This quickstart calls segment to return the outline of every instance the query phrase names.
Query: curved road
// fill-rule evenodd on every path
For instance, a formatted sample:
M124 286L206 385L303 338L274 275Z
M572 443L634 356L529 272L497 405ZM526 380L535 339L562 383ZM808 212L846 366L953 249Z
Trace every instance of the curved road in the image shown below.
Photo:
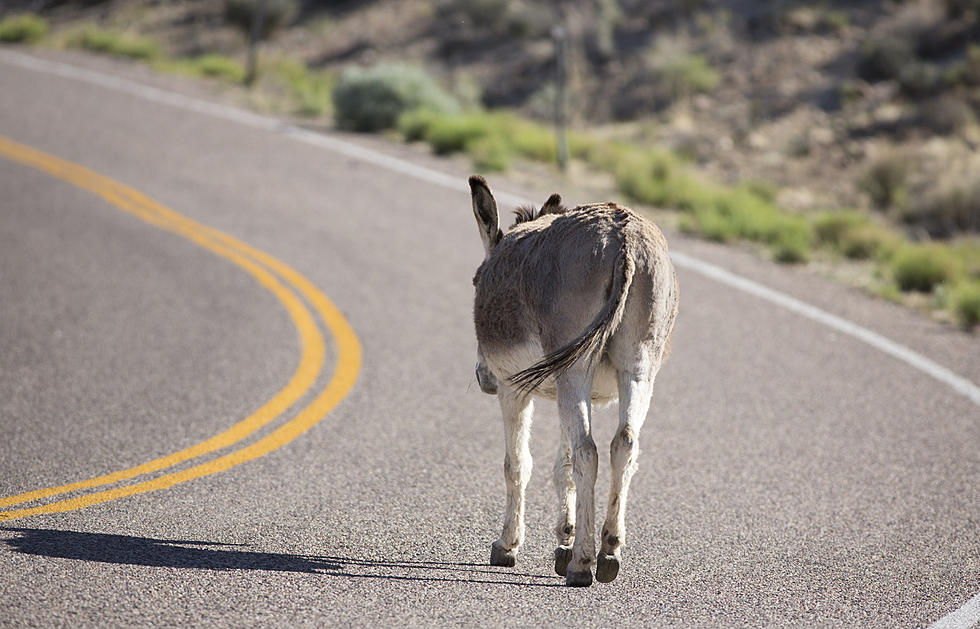
M549 472L558 434L555 410L540 403L531 445L538 468L528 489L528 540L514 570L485 565L503 511L502 430L495 401L480 393L473 377L472 273L483 255L469 206L464 170L373 139L315 135L175 92L81 67L105 62L72 56L70 66L0 50L0 461L0 499L126 470L202 443L211 445L144 474L0 508L0 598L5 626L255 625L676 626L970 626L980 618L980 409L969 397L980 377L980 341L801 271L772 266L749 255L667 233L680 254L681 308L672 358L658 379L631 498L623 568L615 583L568 590L551 570L555 507ZM695 268L700 260L724 268L889 338L916 355L905 360ZM543 200L550 189L490 179L495 188ZM613 432L615 411L597 411L595 430L601 451ZM921 358L950 370L945 380L922 371ZM222 441L207 441L258 415L266 416ZM320 393L355 375L323 405ZM68 506L53 514L25 510L57 503ZM603 457L597 496L609 481Z

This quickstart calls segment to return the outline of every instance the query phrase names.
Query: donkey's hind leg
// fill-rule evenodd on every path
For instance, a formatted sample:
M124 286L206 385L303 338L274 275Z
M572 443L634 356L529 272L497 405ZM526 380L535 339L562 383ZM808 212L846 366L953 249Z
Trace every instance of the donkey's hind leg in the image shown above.
M562 577L566 575L567 567L571 559L575 528L575 508L576 498L571 453L571 445L566 436L562 435L553 473L553 480L559 503L559 514L555 531L558 545L555 551L555 572Z
M492 544L490 565L511 567L515 565L517 552L524 539L524 506L525 489L531 474L532 462L528 445L533 411L533 405L530 397L522 397L502 383L497 394L504 422L506 447L504 462L504 472L506 488L506 508L503 528L500 538Z
M621 555L620 550L625 534L625 515L627 496L631 479L637 468L637 458L639 453L638 436L647 415L651 398L655 369L648 373L636 374L620 371L618 377L620 408L620 418L618 430L610 445L611 478L609 499L606 518L601 535L601 550L597 557L596 579L601 582L609 582L615 579L619 571Z
M572 473L576 490L576 503L575 532L571 560L566 569L566 584L572 586L590 586L593 580L592 571L595 554L595 519L594 488L597 472L597 450L591 431L591 395L593 375L591 369L573 368L556 378L558 408L563 438L571 444Z

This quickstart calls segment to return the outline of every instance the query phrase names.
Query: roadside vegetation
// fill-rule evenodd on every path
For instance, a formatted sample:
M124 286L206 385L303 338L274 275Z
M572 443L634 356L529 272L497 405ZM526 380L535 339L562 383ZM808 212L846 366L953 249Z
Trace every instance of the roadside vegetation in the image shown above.
M597 133L574 129L567 134L570 157L594 171L605 173L629 202L677 211L679 229L717 242L755 242L783 263L848 260L871 270L870 290L888 298L928 305L944 311L968 330L980 325L980 238L969 233L980 231L980 186L975 179L951 182L925 192L914 181L915 162L903 154L885 153L859 173L856 185L871 203L868 209L841 208L818 211L789 211L779 201L780 187L751 179L728 185L706 175L688 151L669 150L654 144L600 137ZM425 143L437 154L466 153L478 171L505 171L527 161L556 163L557 151L553 128L508 108L484 108L478 98L460 94L460 85L448 89L416 63L384 62L365 67L350 66L341 73L314 69L298 59L269 53L259 62L258 79L249 92L253 103L267 110L330 121L338 128L363 132L395 133L405 141ZM42 17L20 13L0 21L0 42L34 44L47 42L150 63L157 70L243 86L248 72L239 56L213 53L172 57L158 41L127 30L82 23L52 33ZM942 67L918 56L921 47L911 49L903 39L885 38L871 40L861 48L856 72L868 81L895 80L907 96L980 85L980 47L973 45L962 59ZM721 79L708 56L696 51L666 50L645 60L642 71L658 78L652 103L684 101L716 89ZM960 128L971 119L959 108L934 112L924 105L915 111L916 123L943 130ZM820 14L822 27L836 33L849 28L845 14ZM248 2L239 2L233 15L242 31ZM522 16L514 13L500 28L520 30ZM536 96L546 102L553 91Z
M42 39L48 33L48 23L42 18L32 14L25 13L11 16L0 21L0 42L7 43L18 43L33 44Z

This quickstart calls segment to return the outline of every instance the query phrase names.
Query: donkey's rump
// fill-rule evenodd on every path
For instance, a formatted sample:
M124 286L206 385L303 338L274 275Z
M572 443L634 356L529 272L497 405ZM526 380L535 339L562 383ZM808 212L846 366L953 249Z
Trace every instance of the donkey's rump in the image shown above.
M510 380L520 389L550 398L554 396L554 377L579 360L587 360L597 368L592 398L598 400L616 399L615 372L605 363L603 349L615 332L628 304L649 304L649 298L627 299L638 259L646 267L652 256L644 250L664 245L658 229L628 209L610 203L580 206L560 214L547 214L515 226L500 241L478 272L475 319L478 340L496 377ZM651 290L653 283L644 267L639 283L645 293ZM630 313L631 319L650 317L646 312Z

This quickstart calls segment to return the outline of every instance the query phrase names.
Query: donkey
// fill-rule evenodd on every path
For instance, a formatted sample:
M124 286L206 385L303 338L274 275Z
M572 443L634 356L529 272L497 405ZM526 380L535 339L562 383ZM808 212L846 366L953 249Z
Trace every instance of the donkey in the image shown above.
M648 411L655 377L667 355L678 306L678 285L665 240L657 226L625 207L612 203L590 204L566 209L556 193L540 208L518 207L516 223L505 234L499 227L497 204L483 176L469 177L473 209L486 255L475 276L474 319L478 344L477 380L483 392L497 395L505 426L505 458L506 508L502 533L491 547L490 565L513 566L524 537L524 494L532 466L528 445L534 396L557 400L562 436L553 476L560 507L556 530L555 570L571 586L591 586L593 560L596 580L610 583L618 574L624 537L627 493L639 452L637 439ZM607 514L601 533L601 551L596 555L594 489L598 464L597 449L591 433L591 404L619 400L619 427L610 447L612 475Z

